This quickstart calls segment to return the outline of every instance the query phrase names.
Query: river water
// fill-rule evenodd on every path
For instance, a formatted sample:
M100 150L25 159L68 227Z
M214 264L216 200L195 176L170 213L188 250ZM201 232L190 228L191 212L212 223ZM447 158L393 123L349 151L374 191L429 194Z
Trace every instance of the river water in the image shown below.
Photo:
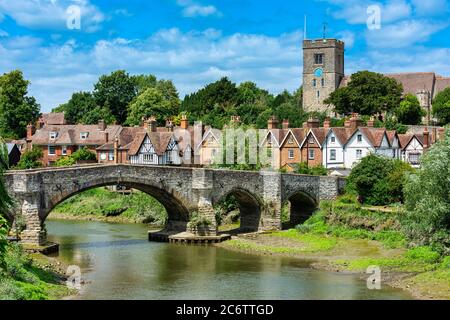
M135 224L113 224L98 222L81 222L48 220L46 224L49 236L49 240L60 244L59 258L67 264L80 266L82 273L82 278L86 281L76 299L267 299L411 299L409 295L402 291L386 287L381 290L368 290L365 282L356 276L315 270L308 268L305 262L290 258L261 256L239 253L212 246L190 246L147 242L147 226Z

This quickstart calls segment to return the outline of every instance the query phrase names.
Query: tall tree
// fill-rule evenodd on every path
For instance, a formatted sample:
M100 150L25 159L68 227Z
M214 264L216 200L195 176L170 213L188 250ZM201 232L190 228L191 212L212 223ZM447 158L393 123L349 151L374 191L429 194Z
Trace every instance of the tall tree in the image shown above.
M335 111L341 114L348 114L354 112L364 115L372 115L377 113L396 109L399 106L403 92L403 87L396 80L377 73L366 71L361 71L351 75L351 80L347 87L339 88L332 93L325 101L325 103L334 105Z
M128 118L126 122L127 124L132 126L140 124L142 118L147 118L151 116L155 116L159 124L161 125L165 124L166 119L177 115L178 110L171 107L171 104L158 89L154 88L149 88L138 96L134 102L130 105Z
M433 116L437 118L439 120L440 124L444 125L450 123L450 88L447 88L437 94L433 101Z
M98 82L94 86L94 90L93 95L98 106L100 107L104 107L110 110L112 114L119 123L124 123L127 118L127 107L133 100L137 94L136 84L134 79L129 74L123 70L119 70L111 73L110 75L105 75L101 76Z
M25 136L26 132L26 126L30 123L34 123L38 118L40 114L40 107L34 97L28 96L28 86L30 82L24 79L23 74L20 70L16 70L9 73L6 73L0 76L0 135L9 138L21 138Z
M66 103L59 106L57 109L52 111L60 111L64 112L65 116L65 120L70 124L74 124L83 123L81 120L88 112L96 108L97 105L93 96L90 92L77 92L72 95L70 100Z
M410 125L416 125L421 123L422 117L426 115L426 113L420 105L420 103L416 96L408 94L400 104L395 110L394 112L399 122L403 124Z

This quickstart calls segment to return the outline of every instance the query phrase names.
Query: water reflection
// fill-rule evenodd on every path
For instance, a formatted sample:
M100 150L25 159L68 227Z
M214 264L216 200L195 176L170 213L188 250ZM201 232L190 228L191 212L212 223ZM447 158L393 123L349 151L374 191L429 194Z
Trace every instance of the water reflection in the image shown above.
M147 228L142 225L120 224L111 224L96 222L48 221L47 226L50 239L61 244L60 256L66 263L79 265L88 283L77 298L82 299L262 299L406 299L411 297L401 291L385 288L380 291L371 291L366 288L365 282L354 276L318 271L306 267L309 263L287 258L249 255L228 251L221 248L153 243L147 242Z

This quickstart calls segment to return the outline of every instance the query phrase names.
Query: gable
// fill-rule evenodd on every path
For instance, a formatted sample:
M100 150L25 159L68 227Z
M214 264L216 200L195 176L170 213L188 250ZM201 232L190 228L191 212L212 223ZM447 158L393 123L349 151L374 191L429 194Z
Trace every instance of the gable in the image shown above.
M151 142L151 141L147 134L144 140L145 141L143 141L139 150L139 154L152 154L156 153L153 145Z

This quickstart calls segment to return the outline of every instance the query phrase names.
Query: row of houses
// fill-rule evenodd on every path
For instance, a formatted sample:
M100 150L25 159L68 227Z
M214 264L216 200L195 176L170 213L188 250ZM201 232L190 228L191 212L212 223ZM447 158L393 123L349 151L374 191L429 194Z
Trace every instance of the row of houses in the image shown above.
M426 126L422 134L399 134L395 131L382 128L374 128L374 119L368 120L366 127L356 113L345 123L344 127L331 127L328 119L321 128L317 119L310 119L300 128L289 128L289 123L286 119L282 124L282 129L278 129L278 121L275 117L270 119L268 125L268 132L263 144L268 147L275 145L278 150L278 161L274 165L278 169L294 170L298 163L303 162L311 166L323 166L328 169L341 170L351 169L356 163L369 154L378 154L393 159L400 159L416 167L420 165L420 157L424 152L428 148L439 139L444 137L444 128L434 128L431 133Z
M59 116L47 116L35 126L28 125L25 150L37 146L43 149L43 164L51 167L60 157L69 156L80 148L86 147L97 155L97 162L104 164L113 164L117 163L151 165L210 165L217 161L217 155L221 154L222 140L222 131L199 125L190 126L186 117L182 117L180 124L176 126L169 120L164 127L159 127L155 118L145 119L139 127L125 127L118 125L108 125L102 120L96 125L66 125L63 117ZM283 121L280 129L278 120L274 117L269 119L267 128L264 132L262 142L258 143L260 148L269 148L273 156L272 167L276 169L294 170L299 163L304 162L311 166L323 166L331 170L349 170L361 159L370 153L380 154L390 158L401 159L418 167L420 157L426 149L444 134L442 127L431 132L426 130L421 134L398 134L394 131L374 127L374 120L369 121L365 127L360 118L355 114L345 122L344 127L330 127L330 120L326 120L321 128L318 119L310 119L300 128L290 128L287 120ZM239 117L232 117L232 122L240 122ZM49 121L49 119L60 119L57 121Z

